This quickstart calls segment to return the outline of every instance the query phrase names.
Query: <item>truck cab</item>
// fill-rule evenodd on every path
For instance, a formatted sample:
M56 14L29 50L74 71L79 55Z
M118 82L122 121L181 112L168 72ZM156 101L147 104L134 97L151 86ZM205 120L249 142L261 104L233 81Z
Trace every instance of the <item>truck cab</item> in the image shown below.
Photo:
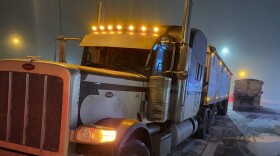
M207 65L207 39L202 31L190 27L190 11L191 1L186 0L183 26L169 26L105 25L92 26L92 32L85 35L80 44L84 48L81 65L74 65L65 63L65 53L61 52L60 62L37 60L30 57L26 60L22 59L16 59L0 60L0 93L2 97L0 101L0 148L0 154L16 154L50 156L77 155L164 155L187 138L201 130L205 132L205 126L209 117L208 113L213 107L204 103L207 98L208 92L203 93L205 86L205 74L211 67ZM231 77L227 77L227 85ZM60 41L66 41L60 37ZM222 100L227 100L227 96Z

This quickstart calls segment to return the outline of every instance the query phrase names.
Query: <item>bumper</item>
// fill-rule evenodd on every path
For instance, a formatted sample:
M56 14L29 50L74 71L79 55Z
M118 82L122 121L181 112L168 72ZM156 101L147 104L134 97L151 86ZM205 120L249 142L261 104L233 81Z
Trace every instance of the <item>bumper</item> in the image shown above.
M30 154L21 153L9 150L1 148L0 149L0 155L3 156L30 156Z

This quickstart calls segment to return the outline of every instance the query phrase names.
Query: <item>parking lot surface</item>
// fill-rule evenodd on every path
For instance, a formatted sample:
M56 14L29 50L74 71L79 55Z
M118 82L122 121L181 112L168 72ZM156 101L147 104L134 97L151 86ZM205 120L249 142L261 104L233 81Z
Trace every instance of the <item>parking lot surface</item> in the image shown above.
M227 116L217 116L216 121L214 126L212 126L209 133L205 139L200 139L190 138L185 141L171 151L168 155L177 156L181 155L192 156L280 156L280 106L262 106L259 112L247 111L233 111L231 103L230 102Z

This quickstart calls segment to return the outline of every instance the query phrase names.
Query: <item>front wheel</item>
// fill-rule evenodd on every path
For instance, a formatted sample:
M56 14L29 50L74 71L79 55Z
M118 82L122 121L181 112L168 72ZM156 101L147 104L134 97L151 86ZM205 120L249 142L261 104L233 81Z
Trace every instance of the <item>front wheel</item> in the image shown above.
M206 135L209 131L209 114L207 109L204 109L204 113L203 113L201 118L200 116L200 121L198 129L194 136L197 138L203 139L207 136Z
M133 140L125 144L125 146L121 149L120 156L150 156L150 153L148 149L144 143L142 141L138 140Z

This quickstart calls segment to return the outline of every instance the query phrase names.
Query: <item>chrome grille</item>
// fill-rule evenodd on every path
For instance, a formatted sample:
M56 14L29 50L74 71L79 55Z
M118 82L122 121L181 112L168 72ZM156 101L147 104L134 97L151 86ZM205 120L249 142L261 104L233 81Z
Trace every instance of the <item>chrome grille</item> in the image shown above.
M0 71L0 140L13 143L36 148L53 152L57 152L59 149L59 144L61 123L63 95L63 80L59 77L55 76L20 72L8 72Z

